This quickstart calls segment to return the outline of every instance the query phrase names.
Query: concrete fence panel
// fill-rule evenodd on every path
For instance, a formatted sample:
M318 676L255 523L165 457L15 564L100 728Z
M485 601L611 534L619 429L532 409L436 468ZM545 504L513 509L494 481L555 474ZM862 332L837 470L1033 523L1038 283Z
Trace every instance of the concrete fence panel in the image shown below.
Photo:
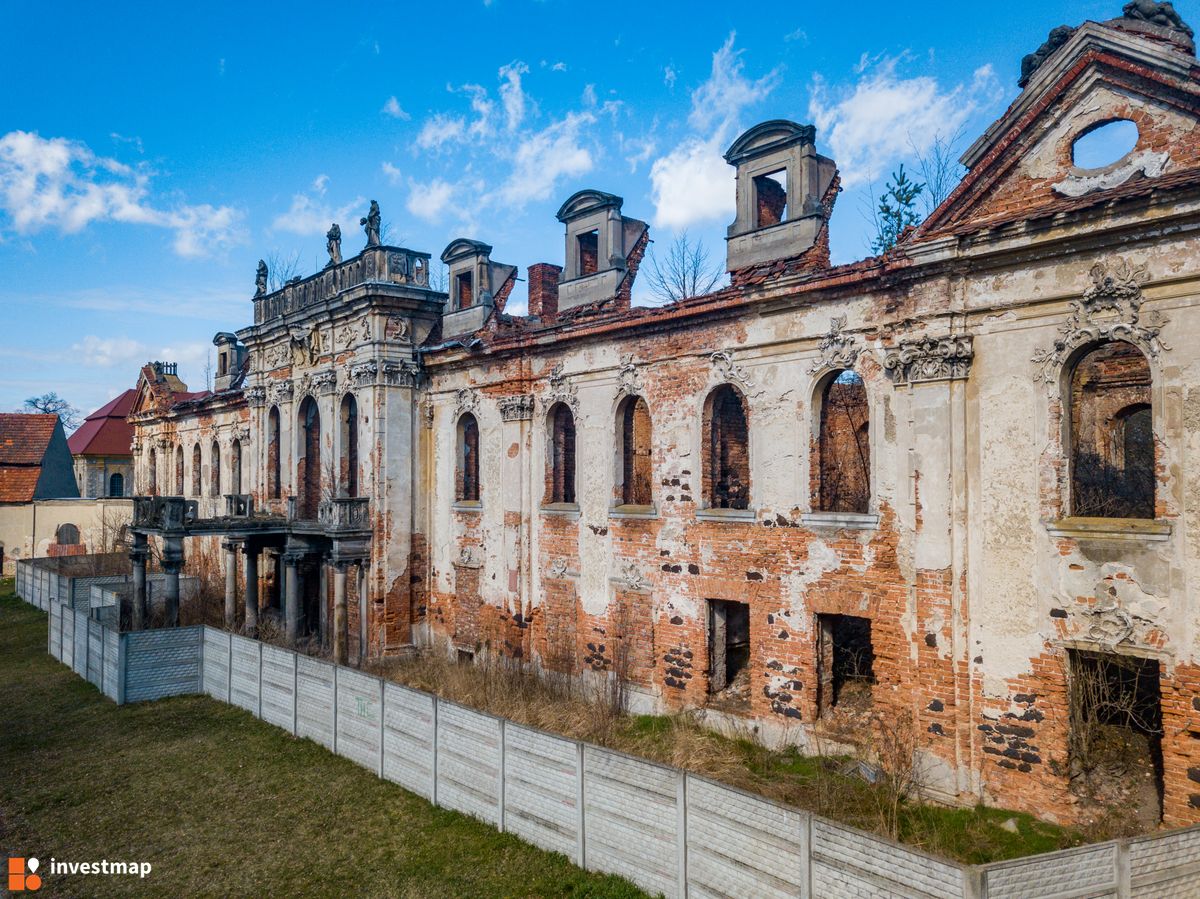
M331 750L335 747L335 722L334 665L301 655L296 658L297 670L297 705L296 736L309 738Z
M431 695L389 683L384 684L384 700L383 737L384 743L383 774L385 778L430 801L434 801L435 701Z
M88 614L68 607L64 613L73 617L73 642L72 669L83 679L87 680L88 646Z
M58 661L62 662L62 651L61 647L62 635L62 607L58 604L51 604L48 611L49 616L48 633L49 653Z
M687 859L688 895L694 899L715 899L727 896L752 896L764 899L808 898L808 816L801 812L689 774L687 778Z
M121 673L123 669L123 661L121 655L121 639L119 631L114 628L105 628L103 632L104 650L102 688L104 695L116 702L121 702L120 689Z
M208 695L223 702L230 703L230 663L231 649L230 634L210 627L204 627L204 649L203 654L204 674L203 691Z
M586 868L622 875L652 894L660 893L669 898L681 896L680 873L683 869L681 848L683 833L681 799L683 776L680 771L587 745L584 751L584 791Z
M966 872L959 866L862 832L843 827L813 817L811 827L812 894L817 897L859 897L865 895L882 896L943 898L949 896L963 896L966 888Z
M260 704L261 644L254 640L234 635L231 639L231 672L230 699L231 703L248 711L260 718Z
M262 648L261 689L261 719L293 734L295 723L296 654L288 650L264 644Z
M579 838L581 779L579 743L508 722L504 728L504 800L505 830L537 846L566 855L578 864L580 844Z
M88 652L87 659L87 672L86 679L103 692L104 640L104 629L100 622L89 617L87 621Z
M73 611L68 606L55 602L60 611L61 625L61 650L60 661L74 671L74 633L75 617Z
M1163 899L1182 899L1200 894L1200 827L1172 834L1152 835L1130 841L1128 849L1132 895L1154 896Z
M345 667L338 667L336 674L336 737L335 752L379 774L382 752L382 683L379 679Z
M1092 897L1118 896L1117 859L1119 848L1115 842L1057 852L1051 856L1037 856L985 866L983 873L984 894L990 899L1025 899L1032 896Z
M201 670L202 626L136 632L123 635L126 673L124 699L128 702L157 699L171 696L201 692L202 674Z
M440 700L437 704L437 724L436 787L438 804L465 813L503 829L502 784L503 758L502 723L500 719Z

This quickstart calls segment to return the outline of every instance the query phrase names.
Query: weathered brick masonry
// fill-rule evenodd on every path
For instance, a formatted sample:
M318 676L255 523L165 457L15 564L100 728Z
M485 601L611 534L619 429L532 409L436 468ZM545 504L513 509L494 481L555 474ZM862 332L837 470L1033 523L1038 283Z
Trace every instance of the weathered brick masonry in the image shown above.
M180 446L186 475L197 445L204 468L215 440L225 467L241 452L242 483L259 517L228 520L225 496L200 496L191 560L224 569L211 529L242 548L277 562L259 564L264 609L295 579L301 631L330 642L338 571L363 569L347 586L351 648L386 654L414 642L471 657L500 653L548 670L627 681L635 708L702 709L720 727L738 721L774 742L840 738L873 711L890 723L912 714L931 790L950 801L990 801L1066 820L1086 813L1070 776L1073 657L1156 663L1163 820L1200 821L1200 420L1200 74L1187 29L1165 12L1147 20L1138 7L1117 20L1081 25L1064 44L1030 55L1018 99L964 154L967 176L942 206L883 256L831 267L827 231L839 184L835 162L817 154L814 129L778 119L752 128L726 154L737 173L737 216L729 235L730 287L649 310L630 304L650 230L609 193L580 190L561 207L567 258L529 266L529 315L504 312L514 273L476 240L451 244L454 302L428 286L428 254L375 245L317 275L255 298L255 324L239 332L245 364L212 395L192 396L146 369L138 423L137 492L168 494ZM1075 141L1115 119L1137 126L1135 149L1101 169L1074 166ZM1094 502L1110 482L1121 504ZM247 588L237 568L238 616Z

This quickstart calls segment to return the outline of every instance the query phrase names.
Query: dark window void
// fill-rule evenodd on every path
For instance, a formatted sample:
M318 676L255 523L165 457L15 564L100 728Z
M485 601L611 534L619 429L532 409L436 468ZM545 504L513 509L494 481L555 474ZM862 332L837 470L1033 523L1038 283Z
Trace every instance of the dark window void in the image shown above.
M299 421L302 431L301 454L297 467L297 481L300 487L299 506L298 512L302 520L311 520L316 518L321 496L321 427L319 410L315 401L310 397L306 397L299 410Z
M618 416L620 447L619 501L625 505L650 506L652 501L651 422L647 404L642 397L627 397L621 404Z
M1070 433L1072 514L1079 516L1114 518L1153 518L1155 513L1155 481L1151 397L1151 373L1146 359L1138 349L1125 342L1108 342L1085 354L1072 373L1070 401L1071 411Z
M343 399L341 404L339 418L341 432L340 437L341 454L339 468L339 477L342 494L349 497L357 497L359 492L359 475L358 420L357 402L353 395L347 394Z
M221 495L221 468L219 444L215 441L211 444L210 467L210 496L217 497Z
M124 497L124 476L120 473L114 473L109 477L108 494L111 497Z
M1069 742L1072 788L1097 805L1107 808L1118 806L1141 826L1153 826L1161 819L1163 787L1162 718L1159 661L1110 653L1068 650L1069 678Z
M872 700L872 686L875 681L873 669L874 657L870 618L833 614L819 614L817 618L818 628L818 708L823 711L839 706L856 710L868 708Z
M228 374L228 356L224 351L218 355L218 376L222 377Z
M281 427L280 414L277 407L272 407L268 416L268 436L267 457L268 493L271 499L280 499L282 494L281 473Z
M479 467L479 430L477 421L474 415L467 413L460 418L458 428L458 446L456 478L456 499L461 502L478 502L480 498Z
M708 600L709 658L709 693L732 703L749 704L750 696L749 663L750 659L750 628L749 605L741 602L720 600Z
M152 496L157 495L158 491L157 482L157 457L155 449L150 449L148 457L148 494Z
M184 495L184 488L185 484L184 475L184 452L182 446L177 446L175 456L175 495L180 496Z
M579 276L592 274L598 271L599 234L598 229L578 235L577 239L579 258Z
M60 545L78 545L80 542L80 530L73 524L68 523L58 526L56 533L56 542Z
M736 389L724 384L711 393L705 407L704 433L707 439L704 484L709 507L719 509L747 509L749 505L750 481L747 421L743 399Z
M576 444L576 432L572 413L566 405L560 403L554 407L550 414L549 420L551 432L550 436L548 481L546 493L549 503L576 503L575 478Z
M782 171L758 176L753 179L755 192L757 223L758 227L765 227L783 222L787 214L787 198L786 171Z
M200 496L202 491L202 459L201 450L199 444L195 444L193 448L192 457L191 496Z
M469 271L458 274L455 278L455 300L458 309L464 309L472 306L474 297L472 279L472 275Z
M869 451L869 422L866 392L862 379L855 371L843 370L828 380L821 396L819 446L817 471L819 480L818 501L820 511L837 512L868 513L870 500Z
M230 489L235 494L239 494L243 493L242 479L242 449L240 441L234 440L231 447L231 462Z

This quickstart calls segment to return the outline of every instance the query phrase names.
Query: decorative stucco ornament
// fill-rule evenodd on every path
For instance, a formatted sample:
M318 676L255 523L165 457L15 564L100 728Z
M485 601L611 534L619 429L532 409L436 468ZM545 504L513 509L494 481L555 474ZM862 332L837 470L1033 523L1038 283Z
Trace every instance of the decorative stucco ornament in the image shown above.
M618 392L623 395L635 395L640 393L643 388L638 367L634 362L632 353L621 357L617 372Z
M1144 151L1132 154L1119 164L1093 173L1081 172L1073 172L1061 181L1052 185L1053 191L1068 197L1079 197L1095 191L1107 190L1121 185L1137 174L1142 174L1148 178L1156 178L1163 174L1166 169L1169 159L1168 154L1163 152Z
M548 389L543 399L547 411L554 405L561 402L569 407L573 414L578 414L579 404L576 387L563 372L563 363L559 362L551 370L548 380L549 384Z
M649 582L638 568L636 564L630 560L622 564L618 580L622 581L629 590L640 591L649 587Z
M1161 328L1168 322L1155 311L1146 316L1141 313L1142 285L1148 278L1145 266L1132 267L1125 259L1118 257L1113 264L1098 262L1090 270L1092 286L1086 289L1080 299L1072 301L1072 314L1059 328L1059 335L1050 349L1038 349L1031 359L1037 367L1036 379L1051 385L1057 384L1059 373L1075 349L1087 344L1111 340L1126 341L1136 346L1151 359L1157 359L1163 351L1171 348L1160 339Z
M970 334L938 337L923 337L901 340L898 346L887 351L883 364L894 382L904 384L946 380L960 380L968 377L973 356L973 339Z
M457 390L455 396L457 415L461 415L465 413L474 413L478 407L478 392L471 388L464 387Z
M733 360L732 351L727 350L710 353L710 361L723 381L738 385L744 393L749 394L754 391L754 384L745 368L736 364Z
M815 374L830 369L849 369L853 367L861 351L853 335L844 333L847 317L842 315L832 317L829 331L821 340L818 346L819 357L810 369L810 373Z
M567 575L568 564L566 559L561 557L551 560L548 569L548 575L553 578L563 578Z
M502 421L514 421L531 420L534 409L534 399L532 395L525 394L506 397L499 401Z
M354 384L360 387L374 383L379 370L379 363L374 359L356 363L350 367L350 377Z

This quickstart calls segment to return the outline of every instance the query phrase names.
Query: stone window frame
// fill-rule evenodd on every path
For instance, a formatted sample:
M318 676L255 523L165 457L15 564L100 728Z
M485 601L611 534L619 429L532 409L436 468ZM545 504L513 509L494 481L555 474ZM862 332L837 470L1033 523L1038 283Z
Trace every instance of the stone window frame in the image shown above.
M458 415L454 425L454 508L462 510L476 510L482 507L481 454L482 436L478 417L474 411L464 410ZM467 429L469 425L474 425L475 443L475 454L468 469ZM472 481L468 479L468 475L473 475L473 491L467 489L472 486Z
M544 461L545 482L541 510L553 512L579 512L578 477L579 446L578 441L579 424L577 420L578 416L569 403L560 400L549 404L544 417ZM567 500L566 477L562 477L563 487L561 498L555 488L558 479L556 469L560 453L556 436L556 423L560 410L569 416L574 445L570 454L570 498ZM567 457L564 446L563 452L564 462Z
M610 512L611 517L650 518L657 517L657 512L654 470L654 416L650 410L649 401L643 393L620 391L613 406L611 419L613 424L613 485ZM624 424L625 410L640 403L644 406L649 424L650 455L649 462L649 484L650 494L648 503L634 504L626 502L625 485L626 449L624 435Z
M836 518L839 524L850 527L857 522L866 527L878 521L877 472L878 454L876 444L876 397L869 378L855 360L855 364L825 367L816 376L810 385L809 402L809 479L807 487L808 518ZM824 509L821 498L822 482L821 478L822 456L821 442L825 394L834 381L845 372L853 372L862 382L867 414L867 507L865 512L841 512Z

